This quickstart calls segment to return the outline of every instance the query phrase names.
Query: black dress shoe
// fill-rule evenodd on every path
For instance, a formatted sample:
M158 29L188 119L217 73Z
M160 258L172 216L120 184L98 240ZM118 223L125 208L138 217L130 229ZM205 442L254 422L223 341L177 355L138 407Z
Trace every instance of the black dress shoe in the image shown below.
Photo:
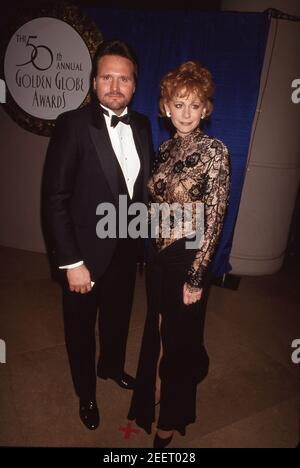
M156 432L153 444L153 448L164 448L168 446L171 442L173 438L174 433L169 437L165 438L161 438L158 434L157 432Z
M79 411L80 417L83 423L87 428L91 430L95 430L98 426L100 421L99 413L96 401L94 400L80 400L79 409Z
M122 388L131 390L134 389L135 385L135 379L131 376L124 372L118 377L107 375L100 372L99 371L98 376L99 377L105 380L109 378L113 380Z

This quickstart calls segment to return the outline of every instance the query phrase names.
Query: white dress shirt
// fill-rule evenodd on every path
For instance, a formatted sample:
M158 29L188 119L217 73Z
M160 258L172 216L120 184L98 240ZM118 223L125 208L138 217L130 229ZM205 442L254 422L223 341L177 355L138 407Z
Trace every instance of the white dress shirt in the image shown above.
M104 106L101 106L107 111L109 115L103 114L104 116L111 142L125 180L130 198L132 198L134 189L134 185L140 170L140 160L135 145L132 132L130 125L120 122L114 127L111 126L111 116L115 114L109 109ZM119 117L127 114L128 111L126 107Z

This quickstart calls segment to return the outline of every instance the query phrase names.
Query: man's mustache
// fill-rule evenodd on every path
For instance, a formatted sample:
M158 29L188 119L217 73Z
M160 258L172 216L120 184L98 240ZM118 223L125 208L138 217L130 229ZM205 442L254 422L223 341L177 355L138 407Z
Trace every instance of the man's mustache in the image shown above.
M123 97L125 96L121 93L108 93L104 96L113 97Z

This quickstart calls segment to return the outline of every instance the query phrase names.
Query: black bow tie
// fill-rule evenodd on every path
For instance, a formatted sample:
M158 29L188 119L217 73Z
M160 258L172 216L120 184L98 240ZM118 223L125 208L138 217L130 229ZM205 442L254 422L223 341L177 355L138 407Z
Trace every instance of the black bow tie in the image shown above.
M116 115L112 115L111 118L111 125L112 127L116 127L116 126L119 122L123 122L125 124L129 124L130 122L130 114L126 114L120 117Z

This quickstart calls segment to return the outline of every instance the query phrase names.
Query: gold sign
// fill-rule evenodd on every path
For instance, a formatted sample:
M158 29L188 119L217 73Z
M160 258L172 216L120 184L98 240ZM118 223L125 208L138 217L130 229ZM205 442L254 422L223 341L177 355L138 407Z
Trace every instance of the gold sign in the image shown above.
M60 113L80 107L89 101L90 75L93 57L97 47L102 40L102 36L93 22L83 15L77 7L64 2L31 12L26 18L19 19L10 33L5 47L3 74L6 86L6 103L3 108L24 128L38 134L48 136L53 128L55 120Z

